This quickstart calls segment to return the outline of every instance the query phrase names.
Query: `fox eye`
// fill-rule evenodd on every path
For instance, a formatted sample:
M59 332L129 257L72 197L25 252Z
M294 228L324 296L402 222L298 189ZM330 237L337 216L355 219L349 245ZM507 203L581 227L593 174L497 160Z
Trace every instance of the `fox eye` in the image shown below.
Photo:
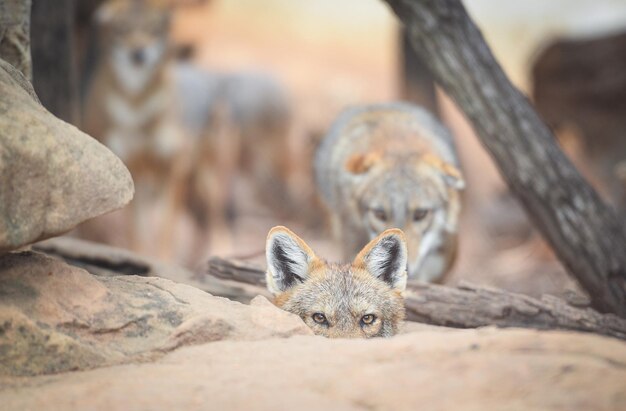
M370 325L376 320L376 316L372 314L367 314L362 317L361 322L366 325Z
M312 316L313 319L316 323L321 324L327 324L327 320L324 314L320 313L314 313Z
M373 212L374 216L379 220L383 222L386 222L388 218L387 213L382 209L374 209Z
M428 209L416 209L413 213L413 221L417 222L422 220L428 215L429 211Z

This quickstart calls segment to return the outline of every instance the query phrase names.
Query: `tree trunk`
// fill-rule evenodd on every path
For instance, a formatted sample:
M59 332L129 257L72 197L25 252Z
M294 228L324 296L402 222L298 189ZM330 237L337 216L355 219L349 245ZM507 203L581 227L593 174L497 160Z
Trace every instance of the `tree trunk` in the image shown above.
M620 208L620 213L626 213L626 186L623 181L626 164L626 32L599 37L595 36L587 38L561 39L544 48L535 61L532 68L533 86L533 97L537 110L551 127L565 126L565 129L575 126L582 156L585 165L590 165L593 176L601 180L600 187L605 187L608 195Z
M0 58L6 61L22 72L27 79L32 80L32 75L30 45L30 22L31 0L0 0Z
M559 148L553 135L525 98L510 82L495 59L477 27L472 21L459 0L385 0L405 25L416 51L428 65L434 77L466 114L483 144L492 156L512 191L521 202L538 228L549 242L564 265L590 295L594 307L601 312L612 312L626 318L626 226L585 181Z
M31 39L33 67L33 85L43 105L53 114L63 120L76 125L78 121L78 85L76 65L76 60L74 54L74 17L75 11L74 0L34 0L32 8L32 26Z
M465 285L456 288L430 284L421 284L409 283L405 303L407 314L407 320L435 325L460 328L471 328L494 325L501 327L517 327L537 329L557 329L596 333L626 340L626 321L612 314L601 314L589 308L577 308L558 298L551 296L544 296L540 300L527 296L503 291L495 289ZM217 258L211 258L200 274L226 281L242 282L257 287L265 287L264 271L253 265L242 262Z
M435 86L434 80L425 64L415 52L411 44L406 31L402 28L400 31L401 53L400 57L401 63L401 88L400 93L403 99L419 105L427 109L437 116L439 116Z

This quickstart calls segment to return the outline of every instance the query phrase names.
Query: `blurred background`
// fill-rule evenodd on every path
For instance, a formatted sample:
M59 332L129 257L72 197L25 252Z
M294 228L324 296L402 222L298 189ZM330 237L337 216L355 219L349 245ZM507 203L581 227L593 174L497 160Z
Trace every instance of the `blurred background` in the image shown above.
M86 223L71 234L195 268L212 255L264 264L264 241L269 228L278 224L289 226L327 260L340 259L312 179L312 155L337 114L348 105L405 99L433 110L454 133L467 183L463 204L459 255L448 284L464 280L537 296L548 292L569 298L579 292L511 195L462 114L432 81L420 60L413 54L395 18L381 1L371 0L144 0L63 0L56 3L34 0L32 24L60 27L53 38L39 39L33 31L34 85L44 104L53 112L106 144L127 164L135 180L136 195L130 207ZM626 0L527 0L523 2L468 0L463 1L513 83L527 94L556 133L563 148L602 195L623 213L626 197ZM71 63L65 89L54 89L54 67Z

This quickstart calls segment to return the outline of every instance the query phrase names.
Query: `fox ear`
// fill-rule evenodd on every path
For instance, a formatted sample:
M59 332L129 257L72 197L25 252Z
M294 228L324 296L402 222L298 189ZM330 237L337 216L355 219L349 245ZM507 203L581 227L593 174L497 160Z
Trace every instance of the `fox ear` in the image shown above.
M465 187L465 181L458 168L452 165L448 164L443 164L442 171L443 171L444 179L449 187L458 190L463 190Z
M287 228L282 226L278 226L271 229L267 237L266 248L267 267L266 280L267 286L270 291L275 294L283 292L294 286L299 282L303 282L308 276L310 271L310 266L317 258L313 252L304 241Z
M407 276L407 268L408 252L405 238L403 232L398 229L388 229L371 241L359 252L354 261L354 265L365 269L378 278L387 283L393 288L402 291L406 288Z
M461 173L459 169L455 166L451 164L445 162L440 158L436 156L428 154L422 157L422 161L428 164L432 167L438 170L439 173L441 173L447 185L452 188L457 190L461 190L465 188L465 182Z

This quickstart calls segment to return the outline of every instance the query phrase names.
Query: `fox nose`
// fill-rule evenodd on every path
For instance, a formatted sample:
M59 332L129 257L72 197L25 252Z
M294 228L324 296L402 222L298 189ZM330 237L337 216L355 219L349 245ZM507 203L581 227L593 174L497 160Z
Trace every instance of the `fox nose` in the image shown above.
M141 65L144 63L145 59L145 54L144 50L140 48L141 49L134 49L131 54L131 58L132 62L136 65Z

